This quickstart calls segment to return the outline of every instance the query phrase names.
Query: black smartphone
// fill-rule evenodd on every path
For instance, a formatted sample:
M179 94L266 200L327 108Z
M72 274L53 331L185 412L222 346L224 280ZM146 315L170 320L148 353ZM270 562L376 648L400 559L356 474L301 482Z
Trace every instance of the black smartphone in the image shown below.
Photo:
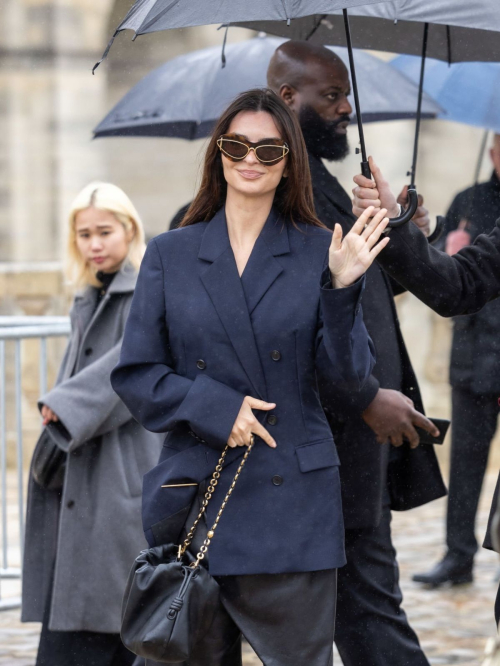
M432 436L430 433L423 429L415 426L415 429L419 435L420 439L420 444L424 444L433 445L437 444L439 445L443 444L446 435L450 424L450 420L446 419L442 419L426 417L439 429L439 435L436 437Z

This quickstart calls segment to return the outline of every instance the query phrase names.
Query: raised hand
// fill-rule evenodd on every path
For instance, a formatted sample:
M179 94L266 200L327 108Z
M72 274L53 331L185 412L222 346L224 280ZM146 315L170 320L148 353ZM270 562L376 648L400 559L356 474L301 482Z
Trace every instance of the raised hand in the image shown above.
M378 242L389 221L386 215L386 209L382 209L370 220L373 213L373 207L368 207L360 216L347 235L342 240L342 227L336 223L329 251L329 267L334 288L342 288L351 285L365 273L376 257L389 242L389 237Z

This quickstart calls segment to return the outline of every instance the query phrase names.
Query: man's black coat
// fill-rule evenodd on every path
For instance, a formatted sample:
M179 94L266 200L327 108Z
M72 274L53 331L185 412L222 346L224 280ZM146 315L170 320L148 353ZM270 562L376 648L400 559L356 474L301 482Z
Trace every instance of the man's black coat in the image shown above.
M447 317L477 312L489 302L500 297L500 217L490 233L479 235L473 245L467 247L451 257L428 244L424 236L415 226L409 224L391 231L389 244L378 257L378 261L391 276L397 277L400 282L426 304L441 315ZM500 477L498 478L484 547L492 548L491 530L493 514L497 508L500 491ZM410 262L412 267L410 271L404 269Z
M443 496L446 492L433 447L422 445L412 451L407 443L397 449L377 442L373 432L362 419L361 414L374 398L379 387L401 391L413 400L416 410L424 411L416 378L400 330L393 295L393 285L382 269L376 263L367 272L363 308L365 324L375 345L377 362L372 376L361 393L342 394L323 381L321 397L330 422L341 461L341 477L344 517L347 529L362 528L377 525L381 516L383 492L387 483L393 510L408 510ZM344 233L348 232L354 221L351 200L339 183L328 171L320 160L310 155L310 164L316 213L320 220L331 229L337 221L342 225ZM394 290L401 292L399 285L394 284Z

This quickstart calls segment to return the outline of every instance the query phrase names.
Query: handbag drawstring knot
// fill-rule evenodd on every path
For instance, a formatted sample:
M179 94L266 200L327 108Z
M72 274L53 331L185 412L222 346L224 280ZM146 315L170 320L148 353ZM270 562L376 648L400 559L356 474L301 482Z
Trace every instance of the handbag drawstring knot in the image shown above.
M183 605L186 592L191 581L198 573L197 571L192 569L189 567L183 566L184 575L184 579L180 589L177 596L172 600L170 607L167 614L168 619L174 620L181 609Z

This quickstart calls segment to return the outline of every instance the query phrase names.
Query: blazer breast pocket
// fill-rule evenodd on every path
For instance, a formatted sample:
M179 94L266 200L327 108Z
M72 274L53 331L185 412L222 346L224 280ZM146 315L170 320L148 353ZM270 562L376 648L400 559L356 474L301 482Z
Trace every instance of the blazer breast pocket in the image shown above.
M304 473L329 467L340 466L340 461L333 439L327 439L325 440L320 440L308 443L300 446L295 449L300 470Z

